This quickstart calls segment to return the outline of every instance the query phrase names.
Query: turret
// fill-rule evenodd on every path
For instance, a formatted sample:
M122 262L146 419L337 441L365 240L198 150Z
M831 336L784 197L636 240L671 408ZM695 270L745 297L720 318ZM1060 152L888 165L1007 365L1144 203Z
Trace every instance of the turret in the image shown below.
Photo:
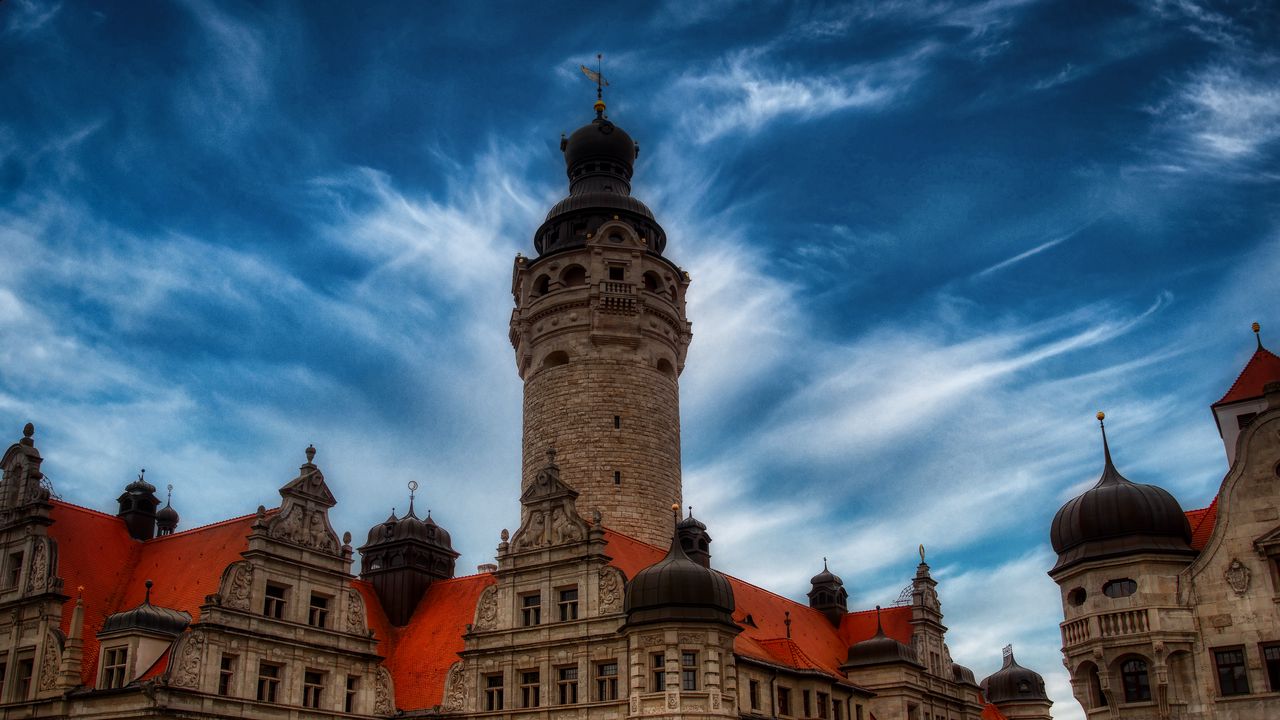
M169 484L167 487L168 492L165 507L160 509L156 514L156 526L158 531L158 535L165 536L172 534L176 529L179 523L180 517L178 513L171 505L173 485Z
M1019 665L1014 658L1012 645L1004 647L1002 668L981 681L981 687L987 702L995 705L1010 720L1051 720L1050 710L1052 703L1048 698L1042 676L1034 671Z
M1261 413L1267 409L1268 405L1265 395L1265 386L1271 382L1280 381L1280 358L1263 346L1260 335L1260 325L1255 322L1252 326L1256 342L1256 350L1228 391L1211 406L1223 443L1229 466L1235 462L1237 440L1241 433Z
M709 568L711 556L709 549L711 538L707 531L707 526L692 516L692 507L690 507L688 516L677 523L676 531L685 554L692 560L705 568Z
M452 548L450 534L434 522L429 509L424 520L417 516L414 507L414 493L419 485L411 480L409 510L403 517L397 517L394 510L388 519L370 529L366 544L359 548L361 555L361 577L372 583L392 624L402 626L408 624L414 610L433 581L453 577L456 558L460 555Z
M156 488L145 480L145 469L143 469L136 480L127 485L124 491L117 500L119 504L118 516L124 520L130 536L137 540L150 540L155 536L156 526L156 510L159 505L159 501L155 494Z
M838 628L847 611L848 594L840 577L830 572L827 565L827 560L824 556L823 561L823 571L811 578L811 588L808 594L809 606L822 612L833 625Z

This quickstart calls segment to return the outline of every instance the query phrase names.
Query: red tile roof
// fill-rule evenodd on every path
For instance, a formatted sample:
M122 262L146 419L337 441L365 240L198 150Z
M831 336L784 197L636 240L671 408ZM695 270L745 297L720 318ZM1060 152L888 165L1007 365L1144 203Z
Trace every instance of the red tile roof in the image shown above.
M1280 380L1280 358L1260 345L1232 386L1222 398L1210 407L1217 407L1223 405L1264 396L1263 388L1267 383Z
M205 596L216 592L223 567L239 559L241 551L247 548L247 533L255 515L249 515L142 542L131 539L121 518L71 504L54 500L49 535L58 542L58 575L64 579L64 593L74 598L64 605L61 630L68 633L79 587L83 587L84 614L82 681L89 686L95 686L99 646L96 635L108 615L140 605L145 597L144 581L153 580L152 601L155 605L186 611L196 620Z
M982 720L1009 720L1007 716L1002 713L994 704L988 703L984 707L981 716Z
M1204 548L1216 524L1217 514L1217 497L1205 508L1187 511L1185 513L1192 532L1191 547L1198 551Z

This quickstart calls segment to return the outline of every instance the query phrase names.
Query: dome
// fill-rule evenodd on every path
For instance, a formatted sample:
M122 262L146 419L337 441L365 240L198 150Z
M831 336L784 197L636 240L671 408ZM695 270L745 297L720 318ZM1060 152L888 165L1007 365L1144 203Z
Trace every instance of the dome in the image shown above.
M965 684L974 686L978 685L973 672L970 668L964 666L957 663L952 663L952 671L953 679L960 684Z
M397 518L394 511L386 521L371 528L368 534L367 545L373 545L410 540L451 550L451 534L434 522L429 513L427 519L421 519L416 516L411 503L408 513L402 518Z
M655 219L651 210L641 201L631 196L601 190L568 195L551 208L546 217L547 221L576 210L601 209L620 210L638 214L650 220Z
M831 585L843 585L842 579L838 576L830 572L827 566L826 560L824 557L824 567L822 571L816 575L812 577L810 581L812 586Z
M1028 701L1048 702L1043 677L1032 670L1018 665L1013 656L1012 649L1008 647L1002 668L986 678L980 683L987 702L998 705L1009 702Z
M682 547L677 533L673 538L670 550L664 559L639 572L626 586L624 606L628 626L675 621L716 622L738 629L731 616L735 606L733 591L727 579L716 571L702 566L688 557Z
M913 648L885 634L879 618L879 608L877 605L877 633L871 638L856 643L849 648L846 662L841 665L841 669L895 663L908 663L920 666Z
M1099 480L1092 488L1064 504L1055 515L1051 531L1051 542L1059 557L1055 571L1086 561L1145 552L1184 554L1195 554L1189 544L1191 537L1190 528L1182 509L1174 497L1162 488L1152 485L1134 483L1123 477L1113 465L1104 432L1105 468Z
M163 527L176 528L180 518L179 513L168 504L156 513L156 519L157 525Z
M630 178L638 149L630 135L607 119L599 115L594 120L573 132L562 144L567 170L571 179L574 177L574 171L578 166L588 162L617 164L621 167L615 172Z
M188 613L167 608L154 606L150 602L150 594L152 583L149 579L146 583L147 592L146 598L142 604L132 609L110 615L104 620L101 633L105 633L132 630L161 633L175 636L183 632L191 621L191 617Z

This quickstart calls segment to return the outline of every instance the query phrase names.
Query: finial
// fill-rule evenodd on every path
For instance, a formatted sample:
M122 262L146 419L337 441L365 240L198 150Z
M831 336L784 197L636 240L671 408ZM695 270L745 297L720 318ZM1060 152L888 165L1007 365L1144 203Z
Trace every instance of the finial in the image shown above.
M315 445L309 444L305 451L305 455L308 463L312 463L316 453Z
M500 538L502 542L508 542L510 537L509 529L503 528L500 534Z
M880 604L875 606L876 611L877 627L877 635L883 635L884 633L881 620L881 608Z
M35 429L33 423L27 422L23 429L23 434L24 438L30 439L33 437Z
M824 567L824 571L828 571L828 558L824 556L823 559Z
M409 515L413 515L415 494L419 486L416 481L410 480L407 485L410 492L410 498Z
M166 506L171 506L171 501L173 486L172 482L167 485L167 491Z
M77 588L78 597L82 599L85 588L85 586L84 585L78 585Z
M919 543L918 550L921 564L925 564L925 559L926 555L924 545Z
M789 611L784 611L785 616L784 623L786 627L786 636L789 640L791 637L791 620Z
M145 468L141 468L139 474L138 479L140 482L145 481Z
M1012 644L1007 644L1002 650L1003 659L1006 665L1010 663L1013 659L1013 651Z
M343 535L343 545L350 545L352 537L350 531L345 531Z
M1262 346L1260 336L1260 325L1258 322L1254 322L1251 326L1256 338L1258 348L1262 350Z
M150 604L151 590L153 586L152 580L147 579L144 584L146 589L145 602L146 604Z
M1106 468L1113 468L1113 462L1109 450L1109 446L1105 430L1105 413L1102 411L1098 411L1096 415L1100 425L1104 447L1104 455Z
M671 508L675 521L678 523L680 519L680 506L674 502L671 506Z

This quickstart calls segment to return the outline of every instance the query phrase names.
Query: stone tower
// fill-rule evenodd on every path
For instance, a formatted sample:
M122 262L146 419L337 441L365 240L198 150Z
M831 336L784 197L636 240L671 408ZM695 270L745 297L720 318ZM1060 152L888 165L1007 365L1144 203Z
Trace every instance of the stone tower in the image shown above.
M543 464L547 448L555 447L564 478L580 492L576 507L588 518L598 509L606 526L663 548L670 540L669 506L681 501L678 380L692 333L684 312L688 275L663 255L667 237L649 209L629 192L638 145L604 115L604 102L596 101L596 118L561 141L569 183L569 195L553 207L534 236L536 258L515 257L512 288L515 304L509 329L519 373L525 382L522 491L528 489Z

